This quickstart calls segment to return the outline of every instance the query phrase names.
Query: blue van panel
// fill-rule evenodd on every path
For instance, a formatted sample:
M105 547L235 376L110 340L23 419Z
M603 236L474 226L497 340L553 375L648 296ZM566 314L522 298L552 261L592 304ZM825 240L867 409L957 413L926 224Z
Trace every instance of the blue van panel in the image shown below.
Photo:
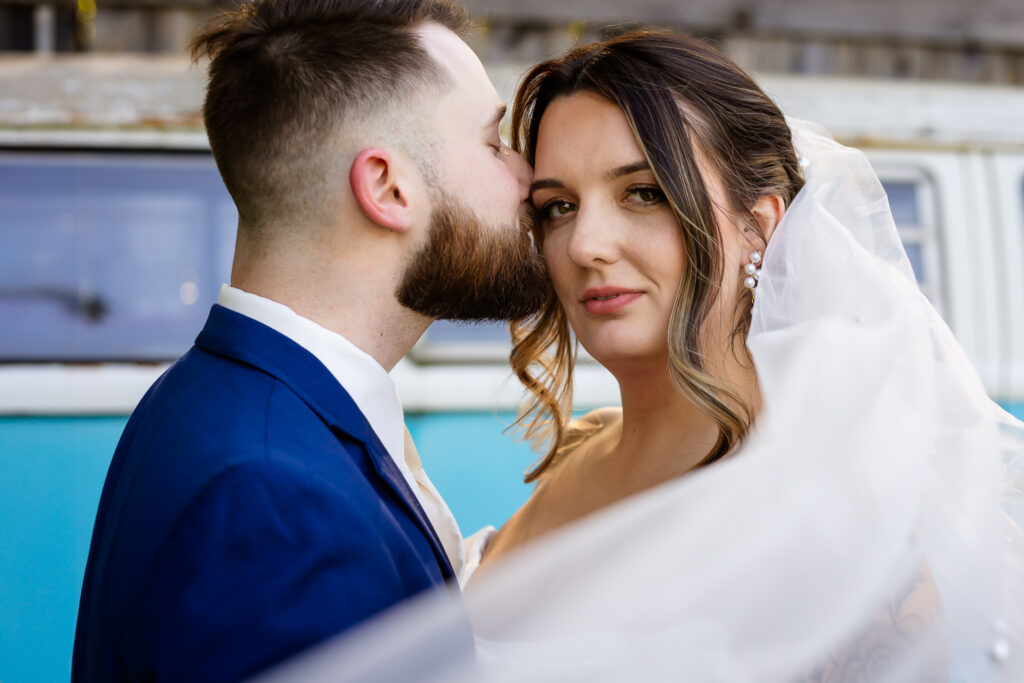
M407 414L406 420L428 475L451 509L465 536L488 524L499 527L526 501L533 487L523 483L523 475L537 458L527 444L517 441L512 433L504 434L503 430L516 418L513 412L494 413L456 413Z
M78 603L94 518L110 458L127 418L61 418L0 418L0 538L0 680L7 682L68 681Z
M94 518L109 461L128 418L118 417L0 417L0 566L0 682L68 681L78 603ZM410 414L407 421L431 478L448 502L464 532L468 534L487 524L501 525L527 498L531 487L522 484L522 474L534 459L529 450L501 433L514 417L510 414L464 413L460 414Z
M0 682L60 681L68 679L79 595L96 508L110 458L126 422L126 417L0 417L0 578ZM522 483L522 474L536 459L526 445L501 432L515 418L511 412L494 413L409 413L406 420L430 477L448 503L466 536L488 523L499 527L528 497L532 487ZM1024 420L1024 402L1004 403L1002 407Z

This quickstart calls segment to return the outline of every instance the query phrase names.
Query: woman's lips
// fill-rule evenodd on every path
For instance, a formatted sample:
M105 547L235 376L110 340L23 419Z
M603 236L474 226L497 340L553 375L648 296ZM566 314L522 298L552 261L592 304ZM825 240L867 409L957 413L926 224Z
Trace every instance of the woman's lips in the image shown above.
M616 313L633 301L642 296L642 292L607 287L602 288L593 288L585 291L581 300L584 306L589 313L597 315Z

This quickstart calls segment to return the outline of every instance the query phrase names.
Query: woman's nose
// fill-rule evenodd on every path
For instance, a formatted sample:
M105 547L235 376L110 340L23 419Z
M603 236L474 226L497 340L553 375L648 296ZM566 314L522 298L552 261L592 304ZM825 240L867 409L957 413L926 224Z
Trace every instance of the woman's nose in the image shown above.
M617 232L608 215L598 207L589 207L581 206L575 218L568 244L568 256L579 267L590 267L613 263L618 260L619 248Z

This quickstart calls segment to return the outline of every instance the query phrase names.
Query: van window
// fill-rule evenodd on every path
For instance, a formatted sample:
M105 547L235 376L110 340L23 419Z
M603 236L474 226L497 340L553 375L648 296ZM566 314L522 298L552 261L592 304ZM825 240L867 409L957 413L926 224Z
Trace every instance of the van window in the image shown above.
M209 153L101 152L5 152L0 157L0 362L163 361L175 359L190 347L217 296L220 284L229 280L237 214ZM467 324L438 321L430 328L412 354L418 361L487 361L508 359L508 324Z
M0 342L0 361L158 361L174 359L189 348L222 284L229 278L237 215L209 153L31 152L0 152ZM879 169L897 226L922 291L941 309L941 273L932 184L925 174L907 169ZM438 321L431 326L411 355L420 362L506 361L508 352L508 324L467 324Z
M237 216L209 153L110 153L0 152L0 334L0 361L171 360L189 348L219 290L229 276Z
M941 248L936 218L934 187L930 178L919 171L908 169L893 169L879 168L878 172L887 195L895 224L920 288L939 311L943 311L942 300Z

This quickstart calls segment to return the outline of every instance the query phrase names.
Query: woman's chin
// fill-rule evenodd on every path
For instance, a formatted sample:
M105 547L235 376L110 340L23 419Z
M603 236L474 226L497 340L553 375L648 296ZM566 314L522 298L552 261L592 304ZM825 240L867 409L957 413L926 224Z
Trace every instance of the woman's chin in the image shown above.
M586 351L600 364L616 374L618 370L625 372L634 372L648 365L661 371L667 372L667 364L668 352L664 339L659 339L660 343L652 343L651 340L636 338L625 338L613 340L605 340L601 343L581 344Z

